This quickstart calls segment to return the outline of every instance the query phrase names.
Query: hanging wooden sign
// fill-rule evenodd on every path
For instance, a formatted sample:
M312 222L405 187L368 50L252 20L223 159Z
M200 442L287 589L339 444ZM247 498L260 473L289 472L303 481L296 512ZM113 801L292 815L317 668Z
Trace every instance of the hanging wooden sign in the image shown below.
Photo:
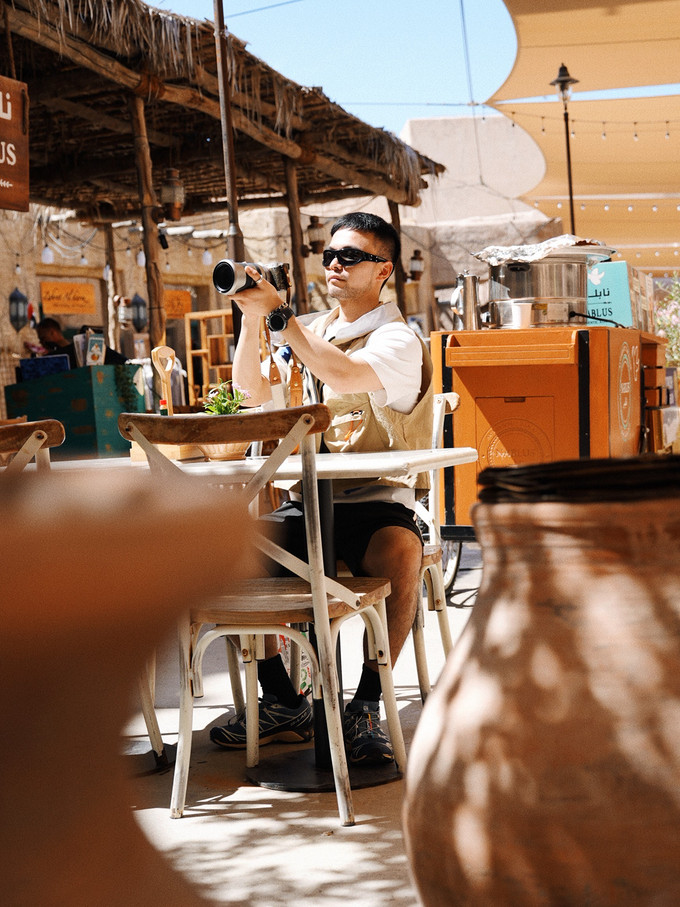
M94 286L92 284L43 281L40 286L42 308L45 315L62 314L97 314L97 310Z
M163 296L163 303L166 313L167 319L182 319L186 313L192 311L192 299L190 290L171 290L165 289Z
M0 76L0 208L19 211L29 211L29 168L28 89L25 83Z

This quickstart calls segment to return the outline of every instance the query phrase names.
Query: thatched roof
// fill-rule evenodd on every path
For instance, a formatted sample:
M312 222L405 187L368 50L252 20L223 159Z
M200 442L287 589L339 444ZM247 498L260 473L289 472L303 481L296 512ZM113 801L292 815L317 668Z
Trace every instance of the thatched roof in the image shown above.
M27 83L30 102L30 195L33 202L76 209L83 218L102 220L137 216L140 205L129 97L143 96L156 190L160 186L166 167L177 167L186 189L186 213L200 212L223 205L226 195L214 25L156 10L137 0L6 0L4 37L0 41L0 73ZM301 205L356 195L379 194L401 204L414 205L426 184L422 177L440 172L444 168L410 148L389 132L368 126L330 101L320 89L300 87L248 52L238 37L227 35L227 58L231 86L239 205L278 205L286 201L285 159L295 162Z

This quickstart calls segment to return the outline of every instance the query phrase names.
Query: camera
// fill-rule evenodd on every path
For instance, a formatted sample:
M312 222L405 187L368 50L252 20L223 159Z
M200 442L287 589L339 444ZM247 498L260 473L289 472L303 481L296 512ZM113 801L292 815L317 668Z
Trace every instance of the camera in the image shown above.
M223 294L232 295L255 286L256 281L246 273L245 267L249 266L255 269L266 280L273 284L277 290L284 290L290 287L289 274L289 265L285 263L272 264L268 267L260 263L244 262L238 262L227 259L217 262L213 271L213 283L218 292Z

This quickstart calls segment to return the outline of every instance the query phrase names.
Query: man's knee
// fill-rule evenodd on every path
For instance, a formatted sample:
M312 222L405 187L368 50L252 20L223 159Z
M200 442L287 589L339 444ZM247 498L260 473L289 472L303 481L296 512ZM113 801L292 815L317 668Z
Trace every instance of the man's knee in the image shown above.
M419 573L422 557L422 542L416 534L401 526L383 527L372 536L363 561L363 565L369 575L392 577L399 576L407 577L412 575L415 579Z

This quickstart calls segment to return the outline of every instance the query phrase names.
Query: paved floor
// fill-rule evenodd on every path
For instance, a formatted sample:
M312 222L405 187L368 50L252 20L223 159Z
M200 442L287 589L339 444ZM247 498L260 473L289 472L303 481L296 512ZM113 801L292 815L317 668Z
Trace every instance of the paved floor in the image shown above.
M205 697L195 704L192 761L185 815L180 819L169 819L169 806L172 771L154 772L141 714L135 714L125 731L124 758L131 777L131 803L138 822L152 843L196 885L197 890L213 904L279 905L284 904L411 907L419 902L409 876L402 834L401 813L404 780L353 791L357 825L347 828L340 826L335 793L298 794L249 785L244 778L245 754L220 751L209 741L209 728L234 714L222 645L219 641L209 648L205 664ZM169 640L158 652L157 710L164 739L171 749L176 740L178 683L174 640ZM474 544L466 544L448 610L454 639L467 622L481 574L479 547ZM408 748L422 711L411 645L404 650L394 672L402 723ZM343 629L343 666L346 700L359 677L362 621L353 619ZM432 678L437 677L444 663L435 616L430 614L426 620L427 647ZM273 744L262 751L263 758L276 752L292 751L292 747Z

